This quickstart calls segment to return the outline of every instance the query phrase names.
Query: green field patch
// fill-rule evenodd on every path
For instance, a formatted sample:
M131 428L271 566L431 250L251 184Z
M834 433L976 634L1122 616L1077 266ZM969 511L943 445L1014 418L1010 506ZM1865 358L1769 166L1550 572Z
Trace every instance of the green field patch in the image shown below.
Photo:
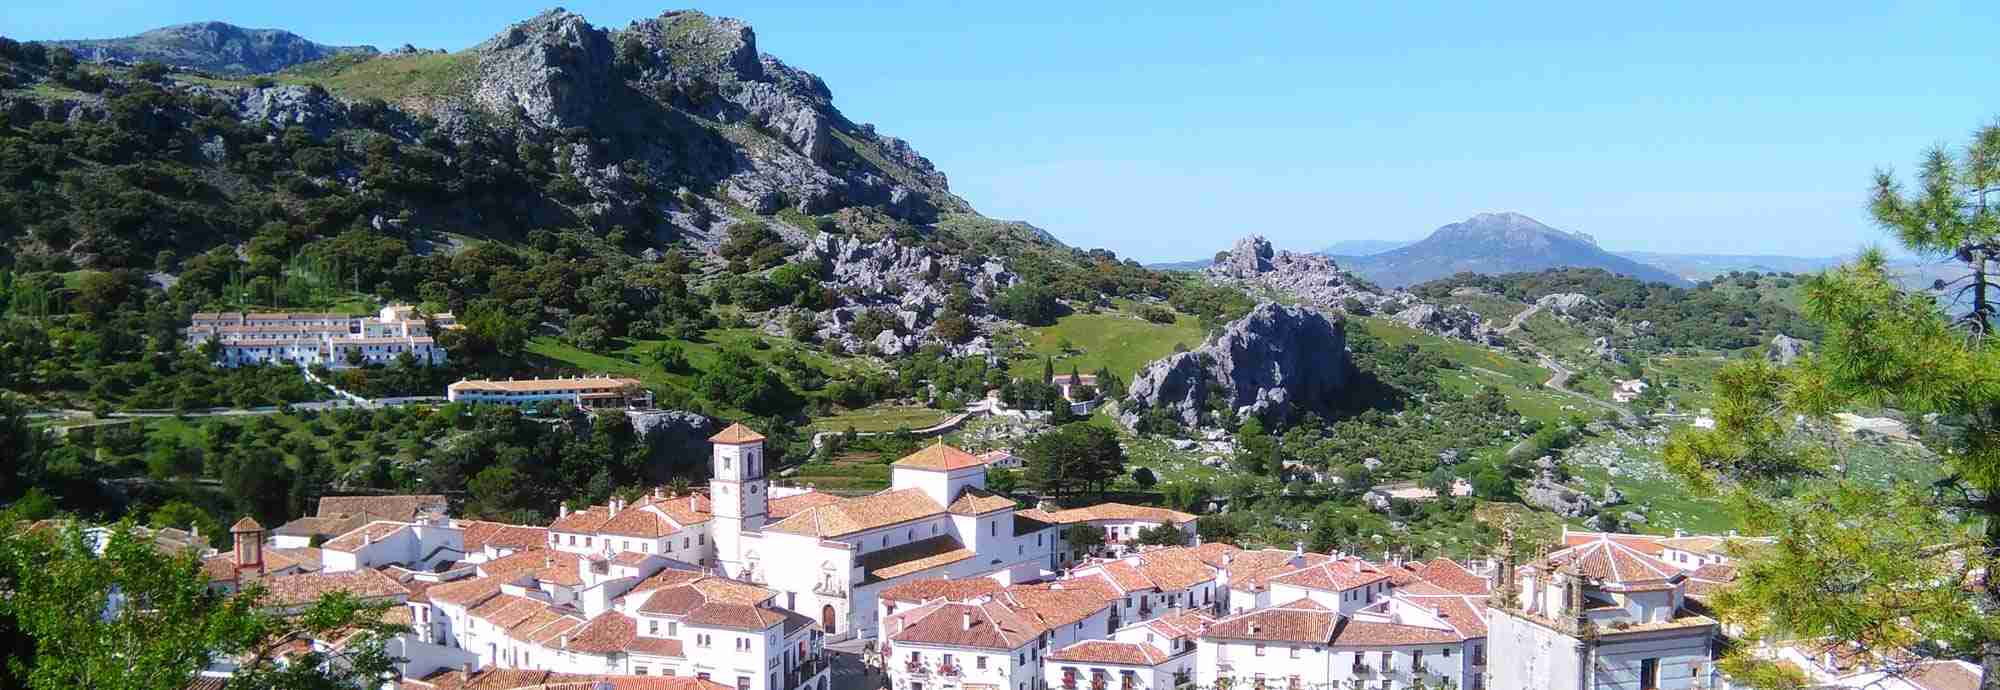
M859 409L838 411L832 415L815 418L807 428L812 431L844 432L850 428L857 432L891 432L899 430L913 430L928 427L943 422L955 413L949 411L917 406L882 404Z
M1129 381L1134 373L1151 362L1172 354L1177 343L1193 349L1201 345L1205 336L1196 318L1180 313L1173 324L1160 324L1144 320L1125 308L1094 314L1072 314L1061 318L1052 326L1023 329L1020 334L1023 343L1035 357L1012 362L1010 369L1014 376L1039 380L1045 357L1055 356L1057 374L1068 374L1072 367L1085 374L1104 367ZM1065 354L1060 346L1065 340L1075 347L1077 353Z
M408 98L438 98L456 95L477 69L477 56L468 50L457 53L383 56L342 55L296 66L276 75L277 81L290 84L319 84L334 93L350 99L378 98L387 101L396 101Z

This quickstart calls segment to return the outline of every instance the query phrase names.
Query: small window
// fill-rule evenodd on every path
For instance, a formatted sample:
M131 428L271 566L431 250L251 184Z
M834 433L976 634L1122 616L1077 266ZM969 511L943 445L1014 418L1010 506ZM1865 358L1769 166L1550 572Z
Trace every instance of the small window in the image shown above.
M1255 647L1254 654L1257 656L1265 656L1265 645L1261 644L1257 644Z

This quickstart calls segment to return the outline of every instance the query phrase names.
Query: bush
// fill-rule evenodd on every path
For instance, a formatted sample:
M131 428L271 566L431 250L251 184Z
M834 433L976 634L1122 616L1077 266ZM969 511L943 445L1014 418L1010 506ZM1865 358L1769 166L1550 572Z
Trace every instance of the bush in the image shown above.
M1140 309L1140 316L1147 321L1159 324L1173 324L1176 320L1176 315L1172 309L1158 305L1146 305Z

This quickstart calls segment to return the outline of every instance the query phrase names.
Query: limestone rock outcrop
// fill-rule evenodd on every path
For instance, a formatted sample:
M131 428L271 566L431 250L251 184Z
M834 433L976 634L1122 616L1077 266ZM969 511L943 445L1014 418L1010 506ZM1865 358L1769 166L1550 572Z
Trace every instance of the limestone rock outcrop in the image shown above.
M1134 377L1121 410L1121 422L1136 426L1150 410L1160 409L1184 426L1198 426L1213 394L1224 396L1216 403L1234 409L1240 418L1258 417L1274 424L1286 424L1309 412L1326 413L1339 404L1354 375L1346 348L1344 324L1312 309L1263 302L1194 351L1178 353L1148 365Z
M1241 286L1252 291L1292 296L1305 303L1329 311L1393 315L1398 321L1435 335L1494 345L1501 343L1501 336L1475 313L1458 305L1440 306L1423 302L1414 294L1400 290L1384 290L1346 273L1332 258L1323 255L1276 251L1265 237L1253 235L1239 240L1204 271L1211 282Z

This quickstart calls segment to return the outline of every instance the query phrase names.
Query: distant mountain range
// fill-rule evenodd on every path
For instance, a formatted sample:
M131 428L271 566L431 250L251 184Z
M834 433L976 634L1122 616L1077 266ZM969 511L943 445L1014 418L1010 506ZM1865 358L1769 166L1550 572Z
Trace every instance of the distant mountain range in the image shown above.
M1685 286L1691 282L1670 271L1605 251L1587 234L1559 230L1516 212L1478 214L1466 220L1441 227L1420 242L1374 254L1344 258L1343 268L1384 286L1403 287L1466 272L1493 274L1539 271L1558 267L1592 267L1646 281Z
M1681 286L1737 271L1813 273L1849 260L1851 256L1808 257L1746 254L1699 254L1603 250L1590 235L1554 229L1520 213L1486 213L1439 229L1421 241L1358 239L1338 240L1315 253L1332 257L1350 272L1388 286L1407 286L1464 271L1495 274L1567 266L1595 267L1646 280L1662 281ZM1209 259L1148 264L1151 269L1188 271L1201 270L1213 262Z
M152 61L222 74L250 74L274 72L296 65L344 54L375 55L378 49L370 46L333 46L314 42L287 31L274 29L250 29L222 22L211 21L168 26L124 38L49 41L45 44L68 47L86 61L120 60L129 62Z

